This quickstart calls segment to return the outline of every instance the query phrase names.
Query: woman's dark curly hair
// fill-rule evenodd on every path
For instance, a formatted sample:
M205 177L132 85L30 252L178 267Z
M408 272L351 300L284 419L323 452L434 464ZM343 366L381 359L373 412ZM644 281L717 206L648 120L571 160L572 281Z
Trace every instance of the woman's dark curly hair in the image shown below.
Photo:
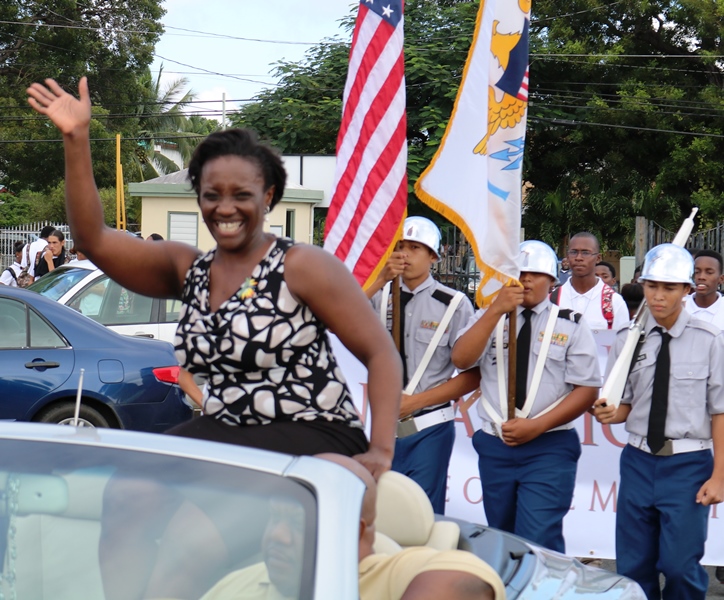
M255 162L259 168L264 179L265 189L275 186L270 208L274 208L283 195L287 176L279 153L266 144L259 142L257 134L253 130L236 128L216 132L209 135L195 150L188 167L188 178L199 200L200 188L200 179L203 167L208 161L219 157L232 155L241 157Z

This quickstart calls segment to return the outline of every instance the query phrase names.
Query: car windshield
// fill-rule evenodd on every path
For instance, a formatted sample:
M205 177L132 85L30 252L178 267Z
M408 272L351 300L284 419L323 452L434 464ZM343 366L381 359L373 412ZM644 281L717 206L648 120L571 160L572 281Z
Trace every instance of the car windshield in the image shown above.
M60 268L50 272L31 284L28 289L36 292L53 300L57 300L61 297L78 282L93 272L82 268L68 267L66 268Z
M0 440L0 564L4 565L0 579L0 597L42 600L102 600L142 598L199 598L217 600L237 598L240 590L273 585L284 598L307 598L313 596L316 543L316 499L308 488L295 480L255 470L199 460L138 451L60 443Z

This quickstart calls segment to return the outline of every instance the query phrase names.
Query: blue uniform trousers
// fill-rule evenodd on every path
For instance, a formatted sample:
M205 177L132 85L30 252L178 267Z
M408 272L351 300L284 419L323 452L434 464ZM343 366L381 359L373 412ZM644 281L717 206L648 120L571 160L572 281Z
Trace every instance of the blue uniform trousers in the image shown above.
M580 441L575 429L548 432L521 446L510 447L494 436L478 430L473 437L473 445L479 456L479 468L483 492L483 502L488 523L492 527L513 533L552 550L565 552L565 544L562 531L562 520L570 508L574 491L577 463L581 453Z
M392 464L392 469L409 477L419 484L424 490L432 503L434 512L440 514L444 514L447 488L447 473L455 437L455 429L454 420L429 427L413 435L396 439L395 452Z
M640 584L649 600L660 600L662 596L658 573L663 573L666 579L663 595L664 600L704 600L708 584L708 575L700 563L707 535L709 508L695 503L696 494L703 483L711 477L713 466L712 453L708 450L665 456L655 456L628 445L622 451L620 462L620 487L617 504L616 533L616 549L617 571Z

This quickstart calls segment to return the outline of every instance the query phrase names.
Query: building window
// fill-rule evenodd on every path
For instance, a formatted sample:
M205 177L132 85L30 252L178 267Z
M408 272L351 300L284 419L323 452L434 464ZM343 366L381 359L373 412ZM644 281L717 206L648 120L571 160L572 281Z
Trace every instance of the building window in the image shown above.
M286 212L286 237L293 239L295 238L295 209L287 209Z
M168 229L169 233L168 238L170 240L183 242L194 246L198 246L198 213L193 212L189 213L175 212L168 212Z

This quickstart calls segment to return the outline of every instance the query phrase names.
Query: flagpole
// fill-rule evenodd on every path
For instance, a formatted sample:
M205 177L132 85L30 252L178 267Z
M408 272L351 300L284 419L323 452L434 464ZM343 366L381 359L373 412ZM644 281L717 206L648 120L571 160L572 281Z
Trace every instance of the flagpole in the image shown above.
M401 346L401 328L400 301L401 279L400 275L396 275L392 282L392 320L391 327L393 340L399 353Z
M508 411L507 420L511 420L515 418L516 404L516 399L517 343L517 309L513 309L509 314L508 337Z

